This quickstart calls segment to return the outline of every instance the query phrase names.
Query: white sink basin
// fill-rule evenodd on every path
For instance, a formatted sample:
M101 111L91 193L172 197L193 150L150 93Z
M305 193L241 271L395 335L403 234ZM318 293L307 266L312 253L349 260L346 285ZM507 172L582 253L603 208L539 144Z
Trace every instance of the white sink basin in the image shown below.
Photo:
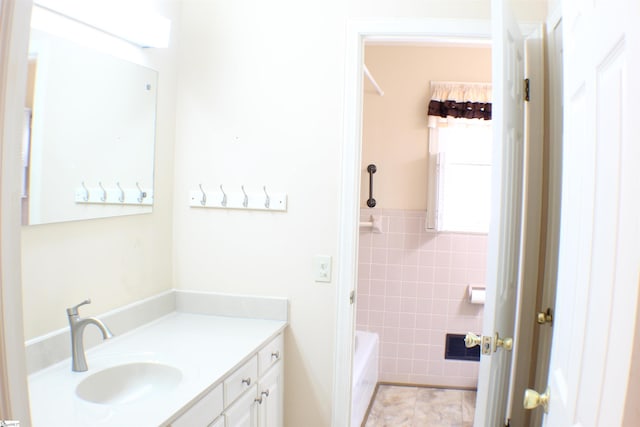
M137 362L119 365L94 373L80 382L76 389L76 394L81 398L90 402L102 404L124 404L156 394L171 391L182 380L182 372L174 367L154 362Z

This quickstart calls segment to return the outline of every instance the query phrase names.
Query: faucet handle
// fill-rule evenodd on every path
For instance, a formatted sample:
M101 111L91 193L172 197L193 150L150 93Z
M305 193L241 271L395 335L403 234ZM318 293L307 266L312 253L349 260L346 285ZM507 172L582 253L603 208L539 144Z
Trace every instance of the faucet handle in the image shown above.
M83 305L89 304L91 303L91 299L87 299L70 308L68 308L66 309L68 316L78 315L78 308Z

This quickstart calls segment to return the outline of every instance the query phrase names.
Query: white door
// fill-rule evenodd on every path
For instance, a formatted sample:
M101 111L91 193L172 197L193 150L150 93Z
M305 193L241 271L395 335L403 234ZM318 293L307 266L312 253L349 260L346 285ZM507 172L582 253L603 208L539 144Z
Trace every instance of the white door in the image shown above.
M633 343L637 337L634 333L640 259L640 123L637 115L637 98L640 93L640 27L638 21L640 6L637 1L609 0L584 2L565 1L563 5L564 53L564 142L560 239L556 307L549 377L550 395L549 412L543 419L544 426L621 426Z
M486 300L484 313L483 336L493 337L496 332L500 337L514 338L517 297L518 293L522 214L524 135L523 129L524 109L523 87L524 71L523 41L517 24L506 1L492 0L493 72L493 111L492 115L494 134L492 189L492 212L489 238ZM508 403L510 376L513 352L500 348L481 357L475 418L475 426L504 426Z

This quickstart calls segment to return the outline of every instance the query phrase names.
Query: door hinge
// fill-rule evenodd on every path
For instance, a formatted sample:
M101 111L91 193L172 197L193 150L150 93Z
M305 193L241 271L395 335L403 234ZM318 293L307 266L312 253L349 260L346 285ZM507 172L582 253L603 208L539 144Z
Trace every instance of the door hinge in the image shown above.
M529 102L530 100L530 80L529 78L525 78L524 81L524 101Z
M349 300L350 300L350 304L353 305L355 302L355 292L353 289L350 293Z
M546 312L538 312L536 315L536 319L537 323L542 325L543 324L547 323L551 325L552 325L553 320L553 316L551 308L547 308Z

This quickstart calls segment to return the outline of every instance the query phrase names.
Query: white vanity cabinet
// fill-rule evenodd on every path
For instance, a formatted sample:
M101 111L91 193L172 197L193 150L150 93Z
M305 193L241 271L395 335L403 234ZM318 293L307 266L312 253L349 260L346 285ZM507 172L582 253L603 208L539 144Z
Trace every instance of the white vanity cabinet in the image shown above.
M258 379L257 384L247 391L233 404L225 412L227 422L226 427L283 427L283 364L282 359L284 350L282 333L264 346L257 354L257 373ZM244 370L245 375L252 371L245 369L249 364L253 368L253 359L236 372ZM237 376L234 384L237 385Z
M227 376L212 390L171 423L171 427L283 427L283 419L283 337L281 333L265 345L244 363Z
M89 371L82 373L72 372L68 363L61 363L68 352L68 329L41 337L27 345L28 382L32 427L50 427L53 419L69 427L101 427L124 426L149 427L225 427L235 424L242 425L242 418L249 418L249 425L282 427L282 415L282 374L270 373L282 366L283 336L288 324L288 302L285 298L248 296L172 290L101 316L108 325L119 325L117 339L103 341L97 330L88 331L86 340ZM154 374L142 381L143 370L134 374L140 381L123 382L116 396L126 396L126 404L119 403L120 397L99 404L89 400L91 393L84 395L76 393L80 384L95 375L100 378L110 377L109 370L126 368L130 364L161 365L173 372L172 383L164 382L168 377ZM90 388L101 387L100 381L92 381ZM256 401L264 392L268 394L268 398ZM152 372L166 372L162 367Z

